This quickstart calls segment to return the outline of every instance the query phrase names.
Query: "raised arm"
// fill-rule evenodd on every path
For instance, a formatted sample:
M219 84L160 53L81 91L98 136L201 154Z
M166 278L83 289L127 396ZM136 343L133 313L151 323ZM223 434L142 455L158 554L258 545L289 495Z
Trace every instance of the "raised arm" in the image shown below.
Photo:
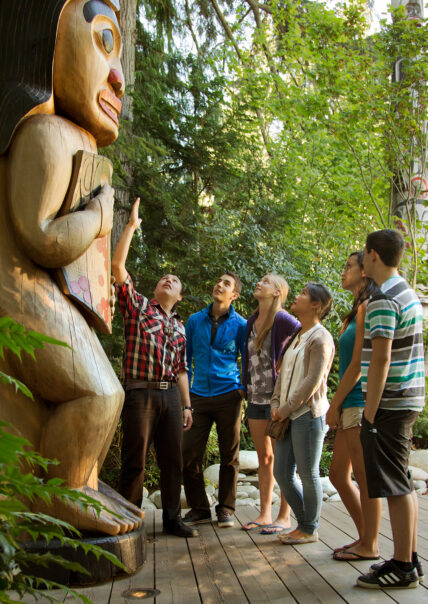
M126 263L127 257L134 232L138 229L142 221L138 216L138 213L140 198L137 198L133 206L129 220L125 228L114 252L112 260L112 270L116 283L120 285L125 281L127 276Z

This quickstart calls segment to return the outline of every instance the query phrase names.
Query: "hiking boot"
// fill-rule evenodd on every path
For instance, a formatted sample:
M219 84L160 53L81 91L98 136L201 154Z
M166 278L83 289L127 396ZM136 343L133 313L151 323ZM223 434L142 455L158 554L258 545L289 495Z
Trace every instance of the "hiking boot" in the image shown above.
M424 573L423 569L422 564L419 560L414 567L417 573L419 582L422 582L424 579ZM370 569L374 571L376 571L381 568L381 567L384 563L382 562L380 563L376 563L371 565Z
M393 588L401 589L410 588L414 588L418 586L418 575L415 568L408 572L401 570L392 559L381 564L379 568L357 578L357 585L364 588L378 589Z
M222 510L217 513L218 527L221 528L226 528L233 527L234 525L234 521L232 517L232 514L225 510Z
M194 510L190 509L184 516L183 521L187 526L191 526L199 524L211 522L211 512L203 510Z

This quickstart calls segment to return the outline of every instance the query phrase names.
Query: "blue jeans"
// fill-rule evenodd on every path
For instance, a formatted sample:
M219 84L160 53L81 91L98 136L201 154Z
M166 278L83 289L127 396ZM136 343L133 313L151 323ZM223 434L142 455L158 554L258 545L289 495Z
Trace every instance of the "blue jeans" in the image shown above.
M319 465L325 433L325 416L314 418L310 411L291 421L284 440L277 440L275 444L274 461L274 475L280 487L282 493L290 505L297 520L297 528L306 534L311 535L318 529L322 502L322 488L319 473ZM302 485L296 480L296 468L301 479Z

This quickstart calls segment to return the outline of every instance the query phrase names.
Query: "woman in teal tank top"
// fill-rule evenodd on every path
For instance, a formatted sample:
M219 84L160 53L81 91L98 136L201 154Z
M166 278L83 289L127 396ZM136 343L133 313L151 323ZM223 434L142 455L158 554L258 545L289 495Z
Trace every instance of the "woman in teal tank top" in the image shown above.
M339 339L339 370L340 382L336 393L331 402L326 420L331 429L337 429L331 466L329 476L356 526L359 536L357 540L334 551L333 556L334 560L347 561L366 559L375 559L379 558L378 543L378 535L381 511L381 500L368 497L362 448L360 440L360 428L364 402L360 381L361 371L361 355L364 338L364 321L368 298L376 292L377 287L373 281L365 277L363 269L363 252L354 252L349 257L342 275L342 287L354 294L354 305L344 321ZM352 471L360 489L352 482Z

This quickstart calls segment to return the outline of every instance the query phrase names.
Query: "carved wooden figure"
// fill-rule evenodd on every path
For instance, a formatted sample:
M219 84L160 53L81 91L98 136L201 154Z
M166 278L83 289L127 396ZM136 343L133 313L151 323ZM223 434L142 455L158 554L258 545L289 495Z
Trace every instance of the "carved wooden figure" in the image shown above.
M13 354L0 361L0 369L25 382L34 394L33 401L6 386L0 385L0 419L10 422L44 456L58 459L59 465L50 467L49 477L62 477L68 486L80 489L123 516L121 520L106 512L97 517L93 509L85 510L56 501L48 508L39 501L36 508L68 521L80 529L116 535L141 526L143 513L97 480L98 473L107 452L119 418L123 401L123 390L91 326L104 317L104 328L108 331L109 317L102 291L95 293L95 282L108 293L110 279L109 234L112 228L113 190L107 183L111 174L97 154L97 147L111 144L117 137L124 82L120 63L121 37L118 20L119 0L16 0L9 2L0 1L0 28L3 34L0 59L0 315L12 317L30 328L68 343L72 349L50 346L36 354L36 362L27 356L22 364ZM87 183L79 165L83 158L94 162L94 172ZM82 297L84 303L78 304L67 295L67 279L57 278L68 269L69 288ZM77 266L86 253L87 275Z

